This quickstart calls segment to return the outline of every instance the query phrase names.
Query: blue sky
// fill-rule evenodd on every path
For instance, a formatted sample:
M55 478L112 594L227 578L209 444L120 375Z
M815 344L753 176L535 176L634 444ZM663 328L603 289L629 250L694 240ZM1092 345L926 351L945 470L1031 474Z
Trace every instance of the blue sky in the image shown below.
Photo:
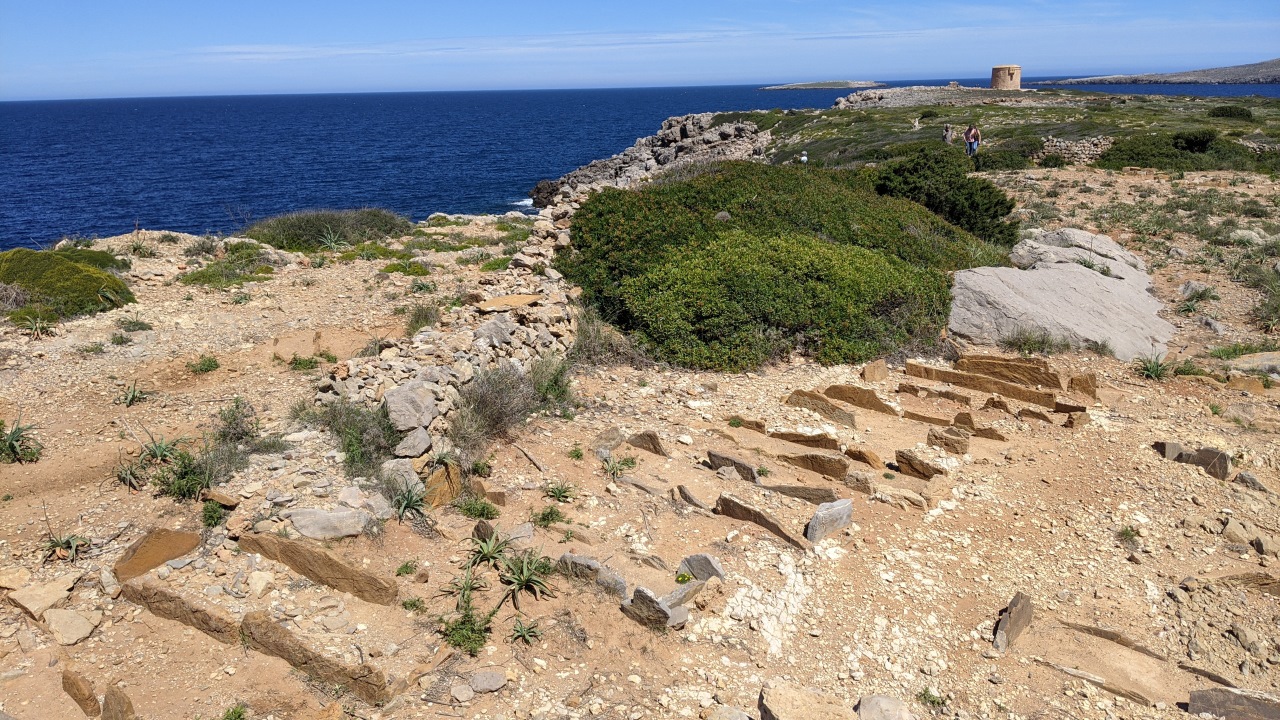
M946 79L984 76L993 64L1020 63L1026 76L1179 70L1254 62L1280 56L1280 2L1265 0L1121 2L875 0L840 2L813 0L651 0L644 2L559 0L555 2L362 0L222 0L218 2L46 0L0 0L0 100L25 99L279 93L651 86L768 83L829 79Z

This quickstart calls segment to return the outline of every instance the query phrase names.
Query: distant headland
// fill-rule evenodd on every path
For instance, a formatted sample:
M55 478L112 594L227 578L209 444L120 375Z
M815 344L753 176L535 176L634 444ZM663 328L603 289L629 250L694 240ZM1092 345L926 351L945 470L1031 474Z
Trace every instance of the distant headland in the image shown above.
M1280 83L1280 58L1257 63L1201 70L1156 74L1124 75L1112 75L1026 83L1030 85L1117 84L1273 84Z
M821 82L814 82L796 83L763 87L762 90L794 90L817 89L858 89L888 87L885 83L874 81L823 81Z

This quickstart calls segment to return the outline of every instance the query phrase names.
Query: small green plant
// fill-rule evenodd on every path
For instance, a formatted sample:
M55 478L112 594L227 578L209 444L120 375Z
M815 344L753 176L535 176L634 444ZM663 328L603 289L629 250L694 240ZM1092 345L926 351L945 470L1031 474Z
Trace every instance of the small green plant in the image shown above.
M226 710L220 720L248 720L248 708L244 703L239 703L234 706Z
M403 609L410 612L423 612L426 608L426 603L420 598L415 597L403 600L401 603Z
M688 573L681 572L677 574L675 579L676 583L681 585L689 583L694 577Z
M472 545L471 553L465 564L466 569L486 566L499 568L511 547L511 540L496 533L487 538L470 537Z
M212 528L216 527L222 523L226 516L226 512L222 506L217 502L213 500L208 500L203 503L201 516L203 525L207 528Z
M203 354L195 361L186 363L188 370L194 374L204 374L219 369L220 364L216 357L207 354Z
M455 501L455 506L461 514L468 518L480 520L490 520L498 518L500 513L496 505L484 498L472 495L462 497Z
M1280 344L1270 340L1266 340L1258 343L1234 343L1230 345L1215 348L1210 351L1210 356L1222 360L1232 360L1248 354L1263 352L1272 352L1280 349Z
M411 575L417 571L418 563L412 559L401 564L397 569L395 573L397 577L401 577Z
M339 360L335 354L328 350L321 350L317 352L317 357L318 357L329 363L335 363Z
M76 348L77 352L87 355L101 354L105 352L105 343L98 341L93 342Z
M578 461L582 460L584 456L581 446L575 443L575 445L567 452L567 456L571 459Z
M137 389L137 381L135 380L124 392L123 394L116 399L116 403L124 405L126 407L131 407L146 400L149 396L148 392Z
M513 642L522 641L527 645L532 645L533 641L542 637L542 631L539 629L537 621L527 624L520 617L515 620L512 632L508 638Z
M544 490L544 496L561 503L567 503L572 501L576 495L575 489L572 485L562 481L556 481L548 484Z
M399 522L403 522L406 516L410 515L425 517L426 502L424 488L418 483L403 483L392 491L391 504Z
M531 521L538 527L547 528L556 523L562 522L566 519L563 513L558 507L552 506L548 506L539 511L534 513L531 517Z
M130 253L136 257L143 258L154 258L157 254L155 249L140 240L135 240L130 244L129 249Z
M1140 357L1135 360L1135 368L1140 377L1152 380L1163 380L1171 374L1174 368L1174 364L1164 360L1165 355L1153 354L1148 356Z
M1214 403L1210 403L1208 407L1211 413L1215 416L1222 416L1223 409L1221 405Z
M1003 348L1027 356L1035 354L1052 355L1069 351L1071 347L1070 342L1052 336L1047 330L1036 328L1018 328L1009 334L999 338L999 345Z
M1085 340L1083 343L1085 350L1101 357L1115 357L1115 352L1108 339L1101 340Z
M491 272L505 270L508 268L513 258L512 256L499 256L483 262L480 266L480 271Z
M115 332L110 338L110 344L117 346L124 346L132 343L132 339L128 336L121 332Z
M728 425L733 428L741 428L743 425L743 420L739 417L735 417L729 418Z
M1106 277L1114 277L1111 268L1108 264L1095 261L1086 257L1081 257L1074 260L1075 263L1092 270Z
M473 461L470 469L470 473L475 476L483 478L491 477L493 470L492 466L489 460L480 459Z
M1131 543L1137 540L1139 534L1136 528L1130 524L1117 531L1116 535L1117 539L1123 543Z
M491 622L501 605L497 605L487 614L481 615L476 612L472 597L474 590L483 587L483 582L476 578L472 568L468 567L462 576L451 581L443 590L447 593L455 593L457 597L456 608L457 616L450 620L441 619L441 636L448 645L466 652L473 656L477 654L487 642Z
M43 446L34 436L33 431L36 426L32 424L23 425L21 414L7 429L4 421L0 419L0 463L10 464L35 462L39 460L43 450Z
M148 435L148 440L142 443L139 457L141 461L156 464L170 463L176 460L181 452L181 445L186 442L186 438L177 438L169 441L163 436L154 436L148 430L144 429L144 433Z
M937 694L930 688L924 688L916 695L916 699L922 704L926 706L936 708L944 706L947 702L946 698Z
M298 371L309 371L318 368L320 363L320 359L314 356L302 357L294 354L288 362L288 366L291 370Z
M437 324L440 319L440 310L436 305L415 304L410 310L406 321L405 336L411 338L423 329Z
M53 558L74 563L79 553L90 546L89 540L82 536L74 534L57 535L50 530L44 542L45 560Z
M230 303L234 305L242 305L246 304L252 300L252 296L246 292L241 291L232 294L229 300Z
M499 573L500 581L508 587L505 597L510 599L515 609L520 610L520 593L525 592L531 594L537 599L544 597L553 597L554 593L547 579L553 568L550 559L529 549L519 553L507 555L502 559Z
M151 330L153 326L140 318L139 314L136 312L131 315L117 320L115 325L125 332L134 332Z
M771 474L771 470L767 467L761 466L756 469L758 477L767 477Z
M1189 358L1185 358L1181 363L1174 366L1172 371L1175 376L1206 376L1211 373L1199 367Z

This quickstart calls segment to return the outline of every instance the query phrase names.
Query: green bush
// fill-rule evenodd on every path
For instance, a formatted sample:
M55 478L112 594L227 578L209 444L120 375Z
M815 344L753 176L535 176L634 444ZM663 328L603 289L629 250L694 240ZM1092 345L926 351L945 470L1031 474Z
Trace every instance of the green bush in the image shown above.
M1059 168L1064 167L1068 164L1066 160L1062 155L1055 153L1047 154L1039 160L1039 166L1047 168Z
M1028 158L1015 151L1001 148L980 153L974 157L974 166L977 171L1006 170L1016 170L1028 168L1030 164Z
M8 315L15 322L30 318L53 320L98 312L119 307L135 301L133 294L118 277L102 269L70 260L62 253L46 252L20 248L0 253L0 284L17 286L27 293L27 304Z
M869 249L841 246L816 238L795 234L772 237L731 230L696 253L688 253L622 282L622 296L638 336L662 359L687 367L735 371L752 369L798 348L824 363L854 363L891 352L910 342L931 340L945 323L949 306L949 282L944 272L918 267Z
M1272 151L1257 153L1237 142L1217 136L1217 132L1208 128L1174 133L1157 133L1120 139L1098 158L1094 165L1107 169L1120 169L1127 166L1143 167L1174 171L1236 170L1241 171L1274 172L1280 171L1280 152Z
M129 258L122 256L118 257L109 252L84 248L69 248L62 250L53 250L53 254L63 257L73 262L105 270L129 270L133 265Z
M1019 224L1006 218L1014 207L1014 201L987 179L968 177L974 163L958 148L939 142L921 142L887 149L886 153L898 155L870 170L870 178L876 192L917 202L953 224L991 243L1011 248L1018 240Z
M915 204L857 189L859 178L854 172L795 166L770 166L756 163L732 162L713 165L697 176L685 180L660 183L635 191L605 189L587 200L573 218L574 250L557 255L556 268L584 289L585 299L598 307L603 316L632 329L621 287L624 279L639 276L676 258L695 255L725 231L736 230L761 238L800 233L820 238L836 247L859 247L877 250L916 266L952 270L1007 262L999 251ZM728 212L730 220L716 220L719 212ZM968 168L968 159L961 153L960 159Z
M1247 107L1236 105L1223 105L1211 108L1207 114L1209 118L1219 118L1250 121L1254 119L1252 111Z
M314 251L324 249L336 249L336 243L354 244L369 240L410 234L414 225L407 219L384 209L366 208L365 209L336 211L320 210L297 212L271 218L255 223L244 231L245 236L279 248L294 251Z

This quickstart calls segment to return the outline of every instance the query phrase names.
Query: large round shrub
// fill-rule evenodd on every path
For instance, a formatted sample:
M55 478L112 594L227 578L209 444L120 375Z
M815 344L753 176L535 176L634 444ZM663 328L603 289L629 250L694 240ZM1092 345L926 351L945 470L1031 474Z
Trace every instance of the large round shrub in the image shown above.
M984 178L969 177L968 173L974 169L973 161L958 148L939 142L928 143L912 143L897 150L897 156L882 163L872 170L872 181L876 192L917 202L953 224L987 241L1000 246L1011 247L1018 241L1018 223L1007 219L1015 204L1000 188ZM886 152L893 154L895 149L889 148Z
M1238 105L1222 105L1211 108L1207 114L1209 118L1218 118L1249 121L1253 121L1254 117L1250 108Z
M253 224L244 231L245 236L271 246L292 251L312 251L324 248L327 242L341 242L354 245L361 242L408 234L414 227L408 219L386 210L373 208L355 210L315 210L295 212L266 219Z
M638 337L661 359L686 367L733 371L749 370L798 348L824 363L855 363L894 351L908 342L933 340L946 320L949 307L949 279L944 272L914 266L877 251L843 245L800 234L758 235L739 231L727 231L695 251L678 254L642 274L622 280L620 293Z
M1236 170L1241 171L1274 172L1280 169L1280 152L1272 151L1257 153L1237 142L1221 137L1212 128L1201 128L1175 133L1154 133L1119 139L1096 160L1095 165L1102 168L1115 169L1132 166L1174 171Z
M1007 262L1002 253L913 203L856 189L852 172L805 167L780 167L740 161L712 166L702 175L673 182L659 182L634 192L607 188L589 198L573 218L573 250L558 255L555 267L583 289L587 300L598 306L604 316L629 328L628 312L619 294L622 282L665 262L673 254L694 253L725 231L737 229L759 237L800 233L817 237L836 244L874 249L917 266L950 270ZM727 212L727 219L716 218Z
M92 313L121 306L134 301L134 296L119 278L105 270L71 261L64 254L19 248L0 253L0 283L17 286L26 291L29 301L27 305L10 313L11 320L34 316L52 320Z

